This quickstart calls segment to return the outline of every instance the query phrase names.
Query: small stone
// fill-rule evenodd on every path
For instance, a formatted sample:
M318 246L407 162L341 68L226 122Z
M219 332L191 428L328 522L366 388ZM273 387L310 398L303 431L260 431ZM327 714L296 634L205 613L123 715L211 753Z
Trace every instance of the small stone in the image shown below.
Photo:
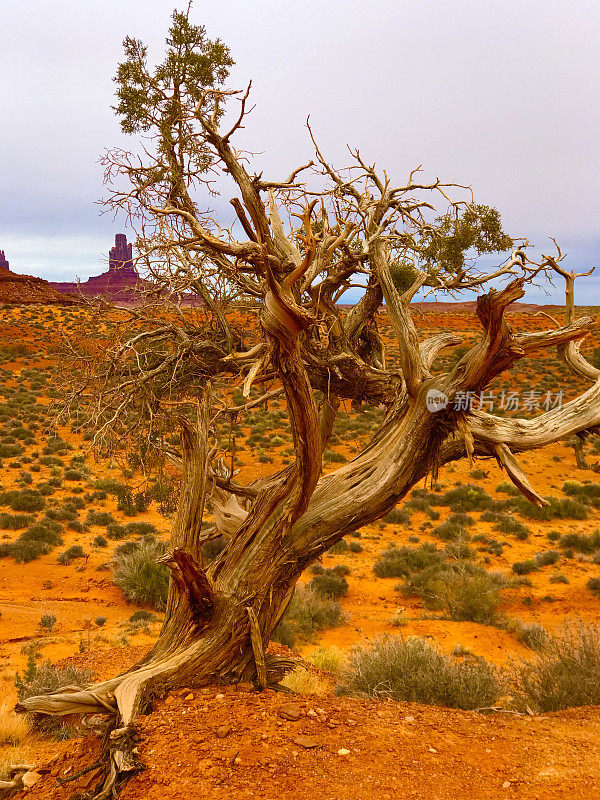
M313 737L303 735L299 735L293 739L293 743L306 749L314 748L319 746L319 744Z
M414 716L410 715L405 716L405 720L407 723L411 723L415 721L415 720Z
M317 715L316 711L313 710L315 709L309 709L307 713L307 716L312 717L316 717Z
M342 748L337 751L337 754L342 756L349 755L351 751L347 749L343 748Z
M217 700L221 700L224 699L225 695L222 693L218 693L220 694L216 694L216 696L215 696Z
M227 737L231 731L231 730L230 726L226 725L221 725L223 726L219 726L216 730L216 735L220 738L222 739Z
M507 789L511 787L511 785L510 781L505 781L502 786L503 789Z
M431 747L429 747L429 752L433 753L437 753L438 752L435 748Z
M40 773L36 771L29 771L22 775L22 779L23 784L26 788L30 788L36 784L39 781L41 777Z
M236 687L237 691L246 692L253 692L254 690L254 686L252 683L248 682L241 682L236 685Z
M194 695L193 693L189 693L184 699L186 701L190 701L194 700Z
M291 721L297 721L301 716L301 712L300 708L296 704L289 703L279 707L278 711L278 715L283 719Z

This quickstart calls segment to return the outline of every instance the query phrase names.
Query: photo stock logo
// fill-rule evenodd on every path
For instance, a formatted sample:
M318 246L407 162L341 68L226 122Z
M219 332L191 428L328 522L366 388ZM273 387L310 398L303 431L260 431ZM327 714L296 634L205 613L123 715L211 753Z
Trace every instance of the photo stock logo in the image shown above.
M438 412L446 408L449 402L449 400L446 394L436 389L431 389L427 391L426 400L426 408L432 413Z
M562 390L541 392L535 389L529 389L519 392L503 390L497 394L494 390L477 392L471 391L458 391L451 404L447 394L436 389L429 389L426 396L426 406L429 412L436 413L450 406L456 411L470 412L474 408L492 413L495 409L502 411L516 411L521 410L526 412L547 411L561 408L565 394Z

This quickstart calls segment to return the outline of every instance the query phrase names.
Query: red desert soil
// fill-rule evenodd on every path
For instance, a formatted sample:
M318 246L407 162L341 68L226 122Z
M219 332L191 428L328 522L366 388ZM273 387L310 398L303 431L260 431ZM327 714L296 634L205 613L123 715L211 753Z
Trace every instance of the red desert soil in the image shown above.
M269 690L260 694L244 689L212 687L199 691L181 690L158 702L151 715L139 719L140 748L146 768L129 782L122 794L123 800L179 800L200 796L211 800L245 797L270 799L318 797L322 800L389 800L398 796L442 800L517 797L524 800L589 799L600 785L600 708L592 707L533 717L458 711L406 703L368 701L331 697L289 696ZM40 765L50 770L26 796L32 800L68 800L75 792L89 790L100 778L96 769L62 785L56 783L93 765L98 755L98 739L91 737L80 741L45 745ZM94 666L114 669L112 654L104 654Z

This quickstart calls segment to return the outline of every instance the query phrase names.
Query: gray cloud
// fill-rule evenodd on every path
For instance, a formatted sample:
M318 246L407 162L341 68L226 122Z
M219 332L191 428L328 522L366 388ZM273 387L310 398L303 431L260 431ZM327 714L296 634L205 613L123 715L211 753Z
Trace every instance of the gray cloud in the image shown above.
M420 4L403 0L336 0L283 3L272 0L208 0L197 2L192 16L229 44L237 62L230 83L240 88L252 76L256 106L241 140L270 174L283 175L311 154L304 123L308 114L325 152L339 165L346 161L345 143L350 143L400 182L416 164L423 164L425 176L453 179L473 185L477 198L500 208L508 230L548 248L548 236L559 236L577 268L600 262L597 218L600 196L600 159L598 149L600 69L600 5L594 0L423 0ZM0 244L13 264L67 277L95 268L120 224L97 214L102 175L97 160L103 148L125 142L110 107L114 101L112 80L125 34L138 36L149 44L151 57L159 59L174 0L59 0L23 0L18 4L2 0L3 46L0 51L0 91L3 99L0 132ZM600 287L597 278L587 283L586 302L600 302ZM52 243L63 241L64 256Z

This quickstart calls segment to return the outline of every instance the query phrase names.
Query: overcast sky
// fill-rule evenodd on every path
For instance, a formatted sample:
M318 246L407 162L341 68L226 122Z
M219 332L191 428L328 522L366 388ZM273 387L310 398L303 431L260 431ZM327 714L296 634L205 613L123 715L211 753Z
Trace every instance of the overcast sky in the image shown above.
M244 132L243 145L261 153L260 163L270 175L282 178L311 155L305 124L307 114L325 152L340 166L345 160L345 146L350 143L399 182L419 163L427 175L472 184L477 200L499 207L509 233L527 237L548 252L550 236L557 236L575 269L600 264L600 0L253 0L195 0L191 20L206 26L208 35L225 40L236 62L229 84L238 89L253 79L255 108ZM129 34L148 43L152 60L160 60L165 35L176 0L0 0L0 245L15 270L60 281L102 272L113 237L124 225L99 213L102 175L97 159L105 147L126 143L112 110L115 68L122 57L122 39ZM600 274L588 279L576 302L600 304ZM528 300L549 300L538 292L531 291Z

